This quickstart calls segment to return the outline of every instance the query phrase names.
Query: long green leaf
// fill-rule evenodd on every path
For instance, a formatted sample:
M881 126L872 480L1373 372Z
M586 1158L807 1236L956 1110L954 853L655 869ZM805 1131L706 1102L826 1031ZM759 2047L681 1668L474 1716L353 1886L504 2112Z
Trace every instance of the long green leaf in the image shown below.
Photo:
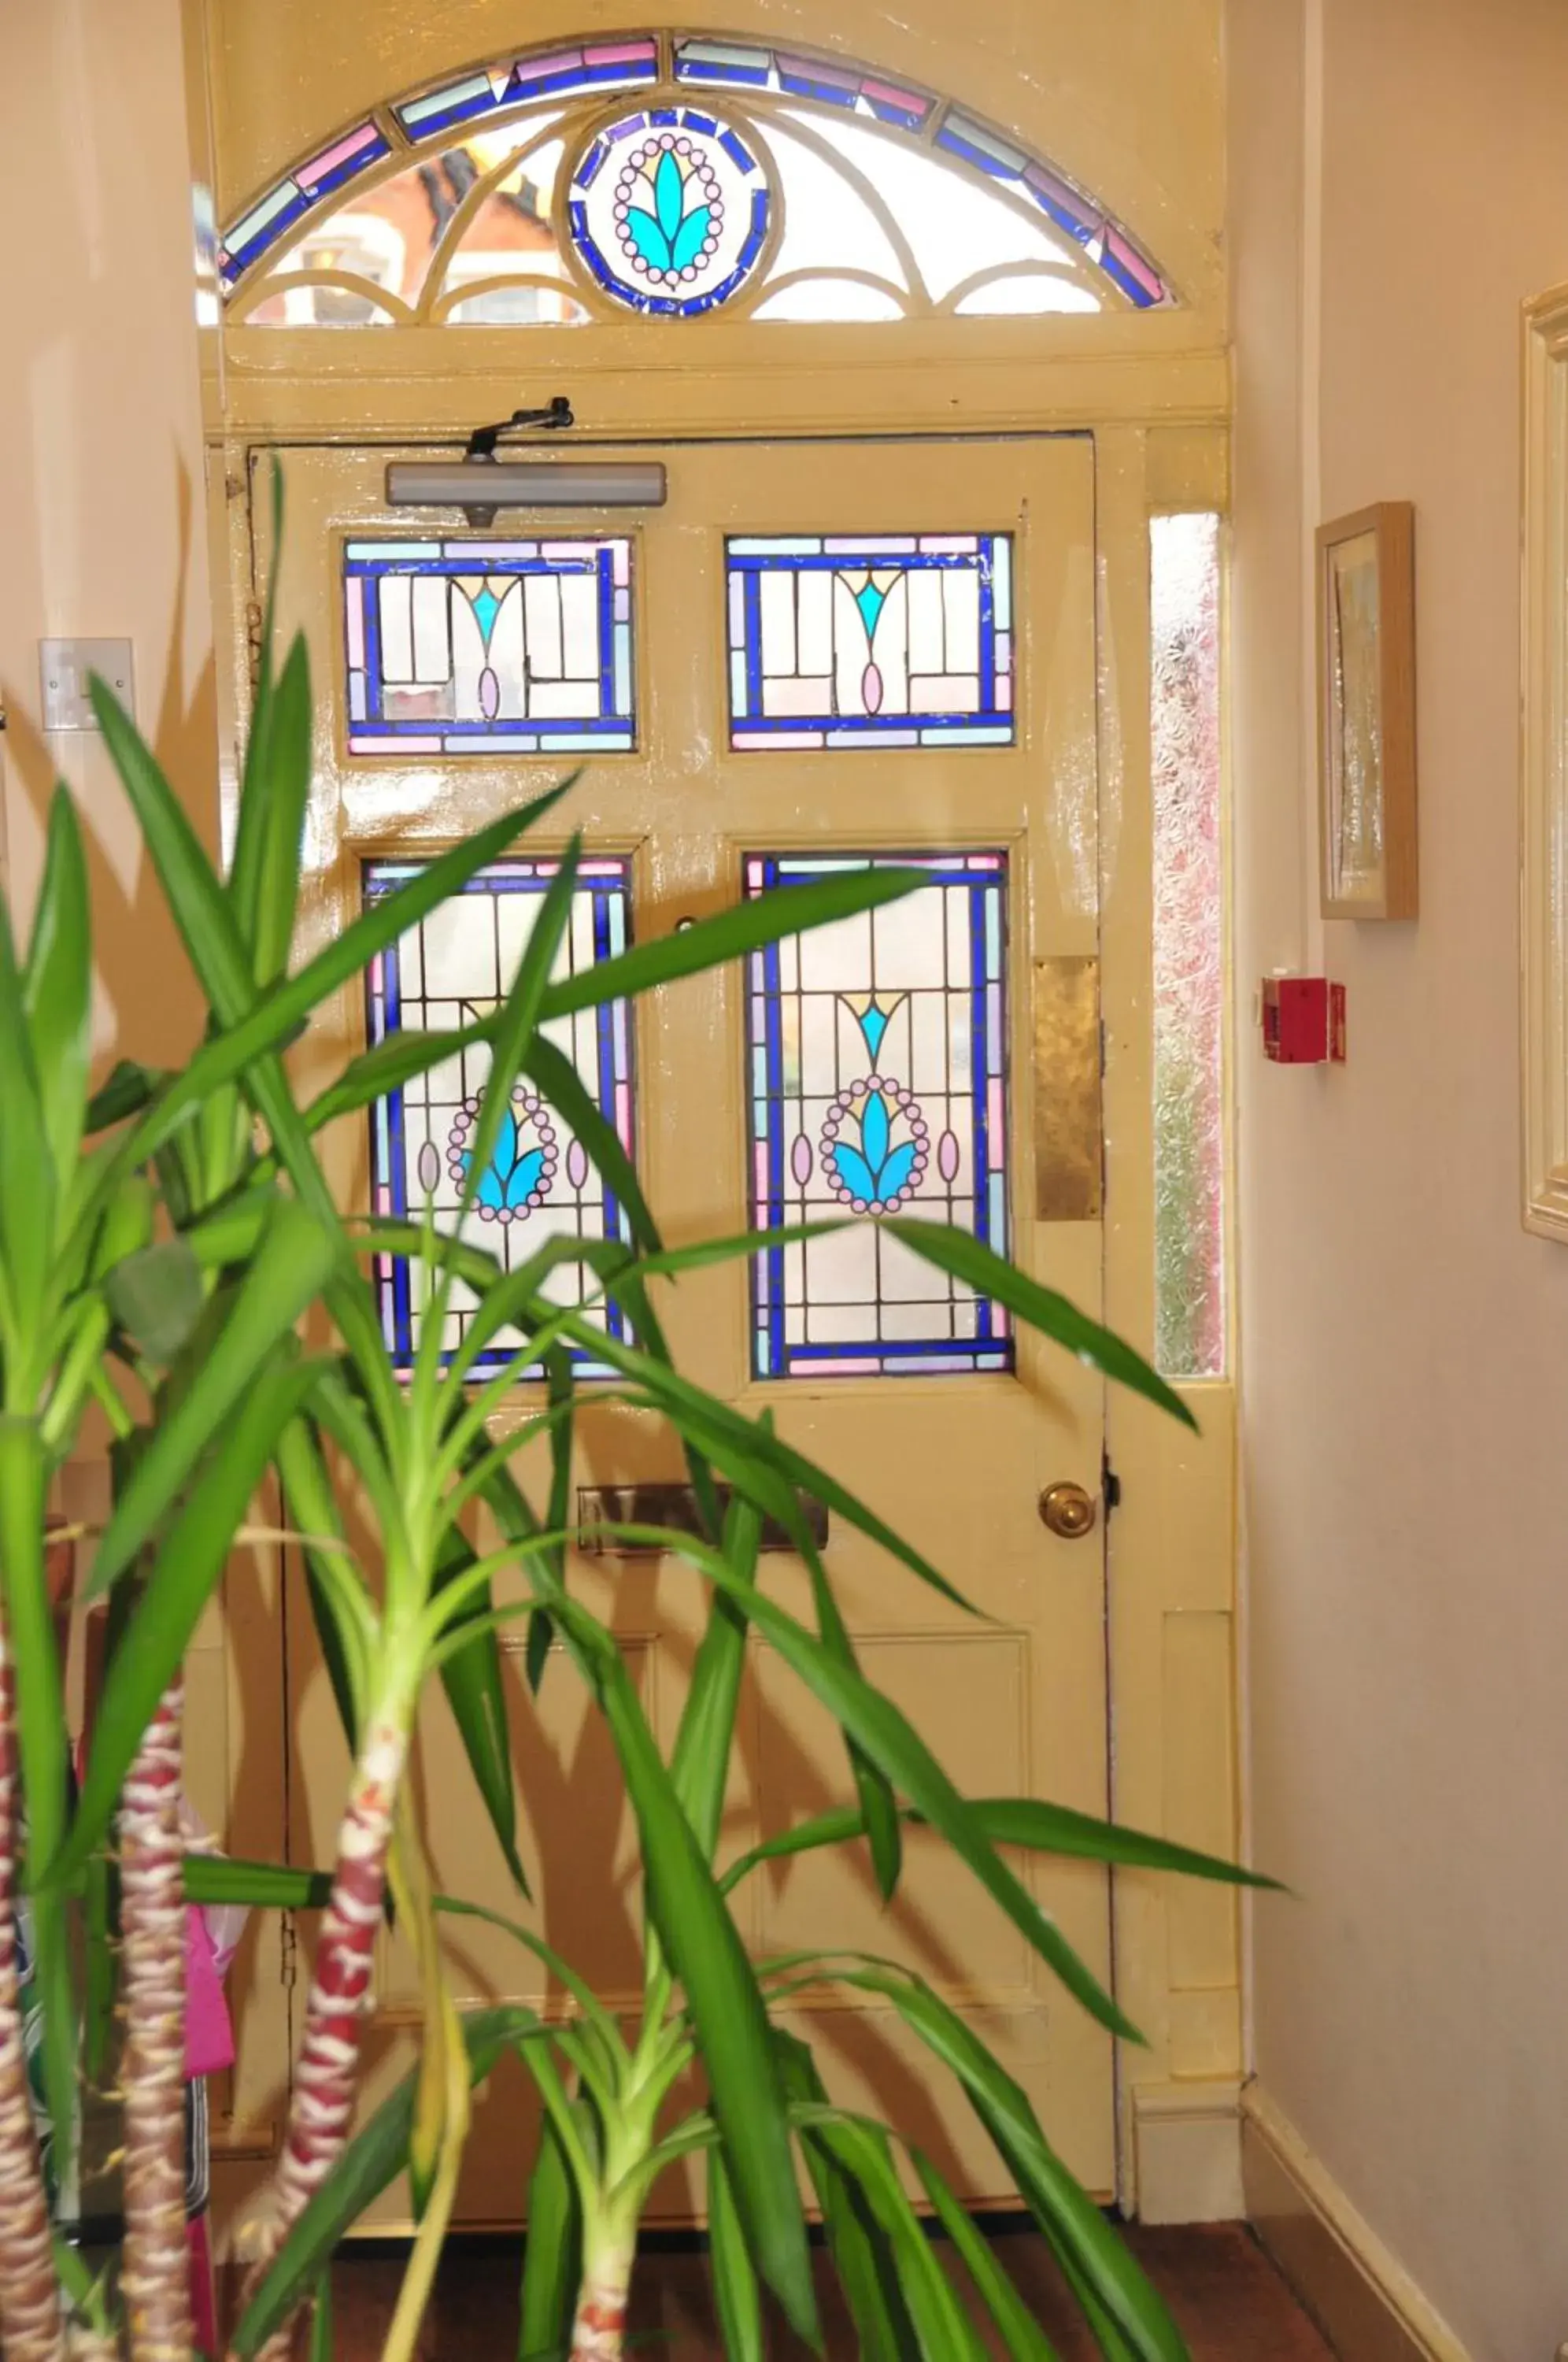
M1048 2340L993 2249L934 2165L921 2151L911 2152L914 2167L936 2213L1001 2337L1010 2362L1059 2362L1057 2352Z
M860 1800L875 1873L883 1902L890 1901L897 1888L902 1861L901 1831L898 1805L890 1783L852 1738L846 1744L851 1772ZM815 1544L807 1532L801 1542L810 1571L818 1635L825 1650L853 1672L858 1672L858 1658Z
M933 1825L1077 2000L1102 2025L1121 2037L1141 2042L1142 2036L1062 1935L1060 1928L1002 1860L948 1776L900 1709L827 1649L808 1629L760 1592L746 1593L717 1555L684 1538L671 1543L715 1584L745 1606L763 1635L885 1777Z
M516 1795L502 1661L493 1624L488 1620L492 1597L489 1584L458 1620L458 1628L470 1621L476 1627L472 1639L443 1659L439 1674L476 1783L513 1882L525 1897L531 1893L517 1846ZM436 1594L475 1563L475 1554L459 1530L448 1529L439 1549L435 1581Z
M15 1697L27 1818L27 1875L32 1893L35 1979L42 2010L42 2060L45 2093L62 2172L71 2155L74 2136L76 2031L64 1897L45 1891L44 1869L62 1840L66 1826L69 1774L68 1740L61 1669L48 1591L44 1539L46 1466L38 1430L30 1420L0 1416L0 1569L9 1653L15 1668Z
M734 1726L745 1661L746 1617L739 1605L723 1593L713 1593L671 1757L670 1771L675 1788L705 1859L712 1862L717 1846L733 1755ZM726 1513L722 1554L741 1584L755 1587L762 1526L761 1513L741 1496L734 1496Z
M291 1200L281 1199L251 1268L233 1301L226 1324L206 1351L200 1385L192 1388L160 1426L115 1508L94 1559L84 1596L98 1597L128 1568L192 1474L200 1459L242 1403L256 1374L322 1287L335 1262L334 1242L317 1222Z
M306 1416L291 1419L281 1434L275 1456L285 1515L302 1539L312 1617L351 1757L357 1755L360 1713L377 1628L375 1615L338 1545L344 1541L343 1518L326 1469L315 1427Z
M662 1242L635 1166L618 1133L583 1084L574 1063L546 1035L538 1033L531 1043L523 1065L525 1073L571 1131L604 1182L607 1192L624 1211L635 1241L647 1253L659 1253Z
M70 1836L45 1872L50 1887L66 1883L104 1840L117 1807L120 1787L159 1701L188 1646L206 1604L221 1578L236 1535L284 1426L317 1380L318 1366L292 1357L292 1345L252 1370L250 1385L226 1429L223 1451L209 1454L162 1537L136 1615L134 1639L116 1651L94 1727L87 1772ZM155 1440L141 1464L159 1448Z
M141 1162L192 1106L202 1103L223 1083L250 1069L250 1087L299 1187L317 1207L326 1187L306 1148L307 1134L274 1057L277 1051L319 1004L365 969L371 959L543 817L569 789L571 781L518 809L421 867L395 893L378 900L300 970L256 998L248 955L226 898L187 818L146 744L114 699L95 682L93 700L116 769L136 809L149 851L197 976L226 1031L205 1044L121 1143L119 1154L133 1164Z
M260 804L264 823L254 903L248 934L241 919L241 933L252 944L254 980L265 988L285 970L293 940L301 875L304 830L311 784L313 717L308 653L303 635L295 638L278 678L264 775L246 788ZM239 846L237 841L235 887L239 888Z
M888 904L929 883L922 870L867 867L798 886L778 889L591 966L551 987L541 1013L547 1020L640 993L733 960L786 936Z
M62 785L51 800L44 871L35 912L24 986L24 997L48 1143L58 1187L63 1193L83 1135L92 1031L92 944L87 871L80 829L72 799Z
M45 1124L42 1098L7 909L0 896L0 1271L12 1333L6 1340L6 1395L12 1409L35 1407L22 1396L40 1385L44 1373L38 1363L53 1259L55 1172Z
M481 1021L465 1028L435 1030L400 1028L348 1063L335 1080L302 1110L306 1130L313 1134L330 1121L359 1111L438 1065L461 1055L465 1051L489 1042L489 1026Z
M183 1892L187 1904L290 1910L324 1910L330 1898L332 1872L193 1852L183 1857Z
M1086 1317L1064 1296L1032 1280L968 1231L948 1225L892 1216L881 1227L924 1261L983 1296L1005 1305L1021 1320L1048 1337L1082 1362L1151 1401L1196 1432L1198 1422L1189 1407L1142 1357L1115 1334Z
M142 1112L170 1079L166 1073L128 1059L120 1059L88 1103L85 1130L91 1136Z
M233 2333L230 2351L243 2362L248 2362L304 2299L340 2240L406 2166L417 2078L411 2072L348 2144L329 2178L298 2218ZM548 2032L533 2011L518 2004L473 2013L462 2021L470 2084L484 2081L503 2054L524 2039L547 2039Z
M547 2112L542 2121L534 2167L528 2183L517 2355L520 2362L536 2362L536 2357L566 2354L569 2342L580 2273L582 2202L553 2119Z
M1026 2095L962 2018L921 1979L889 1963L832 1967L833 1981L889 2001L908 2026L957 2078L1029 2204L1062 2257L1125 2339L1136 2362L1189 2362L1185 2345L1165 2305L1115 2232L1050 2147Z
M1284 1892L1280 1882L1264 1874L1151 1835L1039 1799L968 1799L969 1813L988 1841L1051 1855L1165 1871L1264 1890ZM847 1805L817 1816L752 1848L725 1871L722 1883L726 1893L764 1862L851 1841L866 1834L865 1814ZM918 1826L923 1816L906 1807L902 1817Z
M899 2177L888 2135L882 2126L836 2110L812 2111L810 2115L820 2119L817 2134L859 2186L870 2212L889 2240L898 2261L903 2297L915 2328L923 2362L987 2362L985 2346L927 2237Z
M271 781L275 663L275 619L285 493L282 461L274 453L271 465L271 561L269 568L256 668L256 679L240 785L239 807L229 891L243 944L253 948L270 822L268 789Z
M797 2036L775 2027L774 2045L787 2094L793 2104L801 2148L816 2197L839 2285L858 2338L861 2362L920 2362L919 2340L903 2295L898 2262L892 2245L870 2211L856 2181L840 2162L823 2131L800 2125L801 2106L827 2106L827 2095L810 2047Z
M470 1141L459 1203L462 1214L473 1204L512 1103L512 1095L521 1064L532 1041L556 956L570 915L581 846L580 835L574 834L540 906L514 978L494 1021L491 1061Z
M599 1700L620 1760L641 1838L650 1916L684 1992L701 2046L715 2114L725 2142L739 2214L752 2257L798 2333L814 2345L818 2335L807 2239L767 2015L751 1965L683 1810L618 1650L607 1633L573 1601L564 1597L552 1606L558 1620L594 1667Z
M707 2167L710 2268L726 2362L766 2362L759 2289L737 2217L728 2173L720 2149L709 2153Z
M739 1490L756 1498L761 1477L770 1471L866 1535L955 1605L968 1607L968 1603L926 1558L831 1473L654 1357L635 1346L580 1322L573 1332L602 1359L639 1383L665 1412L683 1439L695 1441L705 1456Z

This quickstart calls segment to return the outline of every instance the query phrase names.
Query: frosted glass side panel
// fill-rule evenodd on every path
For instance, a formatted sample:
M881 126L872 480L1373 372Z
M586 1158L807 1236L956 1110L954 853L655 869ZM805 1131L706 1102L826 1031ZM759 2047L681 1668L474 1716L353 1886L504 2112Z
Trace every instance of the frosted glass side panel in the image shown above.
M558 862L503 861L482 870L373 961L367 976L368 1032L372 1047L401 1030L458 1032L493 1013L511 987ZM460 1233L511 1272L552 1240L620 1240L628 1236L624 1213L562 1117L521 1079ZM470 1160L469 1149L491 1056L478 1043L414 1077L376 1103L370 1115L372 1209L383 1218L420 1220L428 1199L438 1231L454 1228ZM628 1004L618 1001L549 1021L543 1031L572 1062L586 1089L630 1154L634 1148L632 1046ZM583 860L553 973L558 981L624 950L629 938L629 863L597 856ZM427 1275L423 1263L381 1255L374 1275L385 1340L398 1369L412 1368L425 1316ZM393 892L423 865L388 858L365 865L362 889L368 904ZM541 1290L552 1302L581 1303L591 1282L580 1265L563 1260ZM479 1375L503 1366L523 1344L519 1333L505 1330L475 1363ZM460 1342L474 1298L459 1285L447 1316L446 1351ZM620 1311L599 1303L587 1308L593 1325L624 1335ZM577 1355L580 1372L603 1374L591 1353Z
M830 924L753 955L747 980L752 1221L760 1230L859 1216L836 1233L766 1251L753 1264L753 1368L759 1378L934 1374L1009 1370L1013 1349L1008 1313L917 1258L874 1218L902 1214L967 1230L1002 1253L1007 1253L1006 860L997 852L865 855L748 855L746 897L853 867L913 865L931 880L900 902Z
M1154 1133L1156 1224L1156 1361L1172 1378L1221 1374L1227 1352L1223 1101L1223 874L1219 673L1220 602L1218 518L1209 513L1154 518L1151 524L1154 829Z

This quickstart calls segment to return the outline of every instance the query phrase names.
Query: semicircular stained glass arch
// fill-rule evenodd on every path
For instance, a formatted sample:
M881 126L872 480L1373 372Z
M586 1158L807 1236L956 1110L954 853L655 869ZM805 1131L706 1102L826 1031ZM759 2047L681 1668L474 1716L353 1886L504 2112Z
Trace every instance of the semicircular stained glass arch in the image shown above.
M1056 169L952 102L856 63L736 39L639 32L514 54L376 110L289 172L226 227L217 248L218 278L234 321L259 326L557 325L726 312L764 319L818 321L1150 309L1175 300L1162 272L1116 220Z

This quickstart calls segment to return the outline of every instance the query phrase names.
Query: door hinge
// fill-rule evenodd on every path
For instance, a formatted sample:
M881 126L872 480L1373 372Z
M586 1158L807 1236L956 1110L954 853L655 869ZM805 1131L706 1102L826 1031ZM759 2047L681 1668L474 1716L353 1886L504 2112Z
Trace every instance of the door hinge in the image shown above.
M294 1914L287 1909L280 1916L280 1981L285 1989L292 1991L295 1984L297 1973L298 1935Z
M1122 1493L1121 1481L1112 1466L1108 1453L1102 1453L1102 1494L1107 1524L1121 1503Z
M246 603L246 625L248 650L248 687L253 701L259 686L264 622L264 612L260 602L252 599Z

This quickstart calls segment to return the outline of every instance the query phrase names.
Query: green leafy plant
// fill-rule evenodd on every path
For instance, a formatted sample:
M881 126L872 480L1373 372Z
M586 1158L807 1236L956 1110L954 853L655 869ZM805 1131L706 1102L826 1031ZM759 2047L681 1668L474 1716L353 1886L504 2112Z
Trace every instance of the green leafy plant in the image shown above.
M1023 2094L937 1993L903 1968L856 1954L749 1959L730 1898L764 1860L823 1846L866 1843L884 1896L896 1892L909 1821L937 1833L1084 2008L1119 2036L1134 2032L1005 1857L1014 1846L1236 1880L1243 1872L1035 1801L963 1798L911 1723L863 1675L801 1501L811 1497L950 1598L944 1575L834 1474L679 1372L659 1321L660 1290L697 1266L756 1253L755 1236L667 1250L629 1161L548 1031L573 1011L674 986L680 977L908 890L914 877L872 869L780 891L566 977L557 968L580 847L571 839L503 1005L463 1031L393 1036L301 1103L284 1054L312 1012L470 876L555 816L563 790L533 800L428 864L291 975L309 778L310 691L303 645L273 674L269 622L231 866L215 872L147 746L105 692L98 718L211 1015L205 1040L173 1074L127 1065L87 1097L88 918L81 850L68 800L57 803L49 874L25 963L0 922L0 1085L20 1112L0 1131L0 1562L6 1656L0 1656L0 2338L24 2362L61 2362L68 2318L94 2352L149 2358L192 2350L177 2176L183 1900L238 1899L322 1912L283 2146L232 2351L282 2362L302 2306L316 2298L315 2351L330 2351L324 2280L336 2241L393 2175L407 2170L421 2220L385 2355L411 2356L453 2203L473 2083L518 2051L542 2094L545 2132L530 2166L520 2354L617 2355L639 2220L657 2173L681 2155L706 2158L716 2295L730 2355L761 2355L764 2290L804 2337L818 2334L798 2163L806 2167L864 2352L896 2361L981 2350L896 2169L896 2133L832 2105L812 2052L779 2023L783 2004L823 1982L876 1993L958 2083L1052 2244L1106 2355L1175 2362L1182 2344L1158 2299L1053 2152ZM311 1602L354 1763L332 1865L319 1874L182 1857L177 1836L182 1659L269 1468L307 1564ZM464 1049L491 1058L470 1142L465 1204L474 1199L523 1076L578 1137L628 1220L624 1240L550 1242L509 1272L434 1220L353 1219L336 1206L315 1149L322 1128ZM555 1641L609 1732L639 1833L645 1910L642 2012L623 2025L529 1920L498 1627L522 1615L534 1687ZM617 1529L680 1555L712 1594L685 1716L666 1760L609 1629L571 1590L570 1482L582 1352L614 1373L594 1393L659 1415L682 1445L704 1530ZM517 1896L503 1922L576 2003L563 2024L513 2007L458 2016L445 1979L442 1926L481 1906L435 1893L404 1769L420 1700L440 1680ZM7 1951L18 1860L32 1893L50 2117L68 2142L78 2066L101 2066L116 1981L127 2032L126 2249L117 2293L96 2290L50 2239ZM835 1720L857 1800L720 1868L720 1818L747 1633L754 1628ZM41 1557L45 1487L92 1401L117 1436L114 1509L87 1562L83 1595L110 1599L113 1644L81 1794L68 1797L63 1712ZM1178 1417L1182 1404L1129 1347L964 1234L900 1216L887 1222L906 1247ZM373 1943L389 1903L412 1938L425 2008L417 2073L357 2133L358 2056ZM1045 2353L1020 2300L929 2158L911 2166L1012 2354ZM383 1342L367 1264L393 1253L423 1264L427 1308L412 1374L399 1375ZM810 1572L809 1622L770 1599L756 1574L763 1520L781 1525ZM64 1921L80 1903L88 1936L84 1989L74 1983ZM469 1306L460 1344L445 1351L446 1313L462 1288ZM10 1666L28 1841L18 1857ZM526 1417L502 1432L495 1415L527 1383ZM567 1305L550 1293L563 1260L583 1267ZM548 1472L532 1495L518 1472L527 1447ZM678 2093L695 2070L705 2096L682 2115Z

